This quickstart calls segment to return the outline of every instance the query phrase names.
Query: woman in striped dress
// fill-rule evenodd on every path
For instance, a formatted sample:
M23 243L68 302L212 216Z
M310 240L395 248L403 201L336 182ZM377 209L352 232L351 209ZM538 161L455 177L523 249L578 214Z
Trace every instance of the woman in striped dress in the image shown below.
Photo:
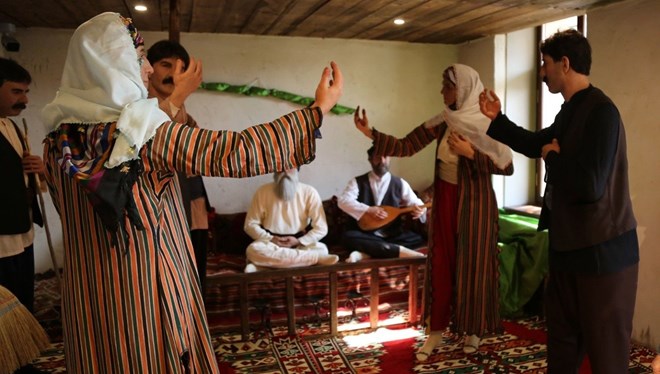
M71 38L60 89L55 99L43 109L44 121L54 129L46 138L44 151L51 195L62 221L65 257L62 305L66 364L68 373L219 373L208 328L195 266L195 260L175 173L240 178L292 168L312 161L315 149L313 133L321 124L322 117L336 102L342 91L342 74L333 63L335 82L330 86L330 70L326 68L317 89L316 106L293 112L274 121L238 132L202 130L173 122L158 108L157 99L147 99L147 80L153 70L144 56L144 45L131 22L115 13L103 13L81 25ZM184 74L201 74L201 65L192 64Z
M480 337L489 332L495 333L501 330L498 308L498 253L497 246L498 224L498 208L491 181L492 174L512 175L513 171L512 154L509 148L485 135L490 121L479 112L478 97L483 88L477 72L466 65L455 64L444 70L442 92L446 110L417 127L404 138L399 139L370 128L365 110L356 113L354 119L357 128L373 141L376 154L404 157L414 155L433 141L437 141L437 150L433 205L429 239L430 252L428 258L430 281L426 315L429 337L417 353L417 360L426 361L433 350L442 340L442 332L450 326L455 333L465 336L463 352L472 353L478 349Z

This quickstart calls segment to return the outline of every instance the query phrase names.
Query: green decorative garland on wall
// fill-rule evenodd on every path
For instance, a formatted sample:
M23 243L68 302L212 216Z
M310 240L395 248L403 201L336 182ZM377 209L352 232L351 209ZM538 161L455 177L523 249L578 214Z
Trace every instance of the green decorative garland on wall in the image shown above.
M213 91L234 93L249 96L260 96L262 97L269 96L301 105L302 106L309 106L314 102L314 98L304 97L296 94L274 89L268 89L254 86L244 85L233 85L221 82L203 82L200 87L203 89ZM345 114L353 114L356 109L336 104L330 111L338 115Z

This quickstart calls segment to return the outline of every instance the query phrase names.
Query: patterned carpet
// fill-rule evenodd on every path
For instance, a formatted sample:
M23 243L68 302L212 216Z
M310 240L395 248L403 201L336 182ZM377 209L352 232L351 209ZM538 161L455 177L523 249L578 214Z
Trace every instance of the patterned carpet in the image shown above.
M546 372L545 322L536 318L529 318L520 320L504 322L505 334L483 339L478 351L471 355L464 355L458 338L449 334L444 339L445 344L435 350L425 363L417 362L414 357L415 350L423 344L425 337L419 330L399 325L383 327L374 332L360 334L359 330L345 333L343 337L319 337L318 334L329 330L326 322L297 324L297 337L287 336L287 326L274 326L271 332L256 329L252 331L249 341L241 343L238 331L213 333L213 342L221 373L231 374L254 373L264 374L289 373L294 374L307 373L332 374L357 373L361 374L438 373L444 374L479 373L533 374ZM61 335L59 296L54 278L52 274L38 277L35 308L35 314L49 334L53 343L34 363L37 368L54 373L66 373ZM651 373L649 366L656 353L647 348L634 345L631 354L629 373ZM399 321L406 316L404 311L394 309L381 314L381 321ZM580 373L591 373L587 364ZM364 314L361 318L368 321L368 315Z

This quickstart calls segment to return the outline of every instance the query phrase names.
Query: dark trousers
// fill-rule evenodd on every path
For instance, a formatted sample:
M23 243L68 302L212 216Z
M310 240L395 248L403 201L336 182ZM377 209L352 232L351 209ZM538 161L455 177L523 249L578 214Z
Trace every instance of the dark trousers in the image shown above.
M344 247L351 251L359 251L367 254L373 258L395 258L399 257L399 245L412 249L424 245L424 239L419 235L410 231L405 231L395 236L391 236L386 239L367 232L363 232L358 230L348 230L342 235L342 239Z
M206 279L207 257L208 235L208 230L203 229L201 230L192 230L190 233L192 243L195 255L196 263L202 295L204 300L206 293Z
M18 300L31 312L33 312L34 306L34 295L35 279L34 275L35 271L33 245L29 245L21 254L3 258L0 258L0 284L6 288L15 295Z
M588 355L593 373L603 374L628 373L632 324L636 296L638 273L638 265L636 264L617 272L605 274L580 274L569 272L551 271L546 291L546 305L548 336L548 373L566 374L577 373L585 355Z

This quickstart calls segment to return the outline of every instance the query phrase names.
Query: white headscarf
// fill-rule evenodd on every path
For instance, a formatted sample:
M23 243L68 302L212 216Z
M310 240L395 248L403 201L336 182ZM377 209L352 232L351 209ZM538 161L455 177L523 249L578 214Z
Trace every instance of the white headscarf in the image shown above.
M489 137L486 133L491 121L479 109L479 95L484 89L478 73L469 66L460 64L453 64L455 83L457 88L456 111L448 108L425 122L425 127L434 127L443 122L447 123L449 129L466 137L479 151L488 155L499 168L504 169L512 160L512 152L509 147Z
M123 19L118 13L106 12L94 17L77 28L70 41L60 88L52 102L44 107L42 114L43 121L54 130L64 123L91 124L116 122L120 135L116 140L110 157L105 166L111 169L125 161L137 158L139 149L155 134L156 130L162 123L169 121L169 117L159 109L157 99L147 99L147 90L141 78L141 71L133 40Z

